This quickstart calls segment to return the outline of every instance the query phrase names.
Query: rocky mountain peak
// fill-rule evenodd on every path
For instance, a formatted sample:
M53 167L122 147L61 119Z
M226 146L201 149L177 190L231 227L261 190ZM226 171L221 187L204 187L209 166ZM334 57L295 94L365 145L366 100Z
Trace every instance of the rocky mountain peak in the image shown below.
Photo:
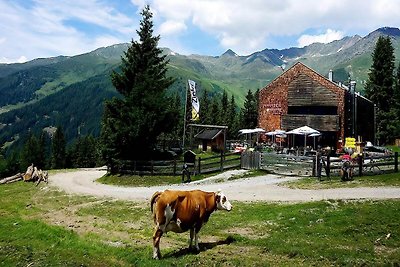
M232 56L236 57L238 56L235 52L230 49L229 49L221 55L221 57Z
M391 27L383 27L378 29L374 32L377 32L385 35L394 36L400 36L400 30L399 28Z

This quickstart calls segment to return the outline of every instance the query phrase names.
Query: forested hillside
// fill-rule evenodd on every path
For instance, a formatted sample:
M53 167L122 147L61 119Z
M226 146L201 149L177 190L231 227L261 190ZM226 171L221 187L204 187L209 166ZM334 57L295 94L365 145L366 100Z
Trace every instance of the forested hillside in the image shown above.
M110 73L119 67L122 53L127 49L127 43L98 49L89 53L72 57L59 57L44 59L38 59L22 64L0 64L0 146L8 147L25 136L30 132L39 134L48 127L62 126L66 139L69 144L80 135L91 134L98 137L100 130L100 120L103 110L103 100L119 95L110 83ZM363 92L365 83L371 64L371 53L378 37L384 35L390 36L395 52L396 59L400 58L400 30L396 28L381 28L364 37L357 36L349 37L326 44L313 44L304 48L266 49L247 56L239 56L230 50L218 57L195 55L179 55L168 49L163 49L169 58L168 74L177 80L168 90L171 95L178 94L183 102L187 79L196 80L200 98L206 90L211 97L215 95L222 96L224 91L235 98L236 105L242 107L248 90L253 92L265 86L282 72L282 68L287 69L299 60L325 76L331 68L334 72L334 80L346 83L349 76L357 82L357 90Z

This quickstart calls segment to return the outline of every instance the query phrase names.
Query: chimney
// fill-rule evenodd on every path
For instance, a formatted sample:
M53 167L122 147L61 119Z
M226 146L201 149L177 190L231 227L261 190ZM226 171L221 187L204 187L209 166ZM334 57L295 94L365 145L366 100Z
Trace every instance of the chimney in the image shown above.
M333 71L330 69L329 71L328 78L332 83L333 80Z
M355 93L356 85L356 81L351 81L350 84L350 91L353 93Z

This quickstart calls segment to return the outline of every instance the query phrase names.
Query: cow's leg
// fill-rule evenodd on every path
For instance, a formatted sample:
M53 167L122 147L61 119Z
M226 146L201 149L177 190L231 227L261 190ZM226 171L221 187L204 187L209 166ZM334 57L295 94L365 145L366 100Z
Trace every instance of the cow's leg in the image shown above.
M200 227L198 230L196 227L195 232L195 247L196 251L200 251L198 240L198 234L200 230Z
M190 231L190 239L189 246L189 250L192 250L193 246L192 248L193 243L193 239L195 234L195 232L194 228L191 228Z
M156 225L155 231L153 237L153 259L160 259L161 257L160 249L159 246L161 237L163 233L161 229L157 226Z

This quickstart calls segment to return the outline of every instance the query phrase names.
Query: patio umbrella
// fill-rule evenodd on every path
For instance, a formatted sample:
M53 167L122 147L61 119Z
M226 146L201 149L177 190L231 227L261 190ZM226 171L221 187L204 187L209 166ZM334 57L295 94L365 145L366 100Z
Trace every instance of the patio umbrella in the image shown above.
M307 140L306 140L308 135L315 134L320 134L320 132L308 126L304 126L297 128L286 133L290 134L303 135L304 135L304 147L306 147L306 144Z
M261 133L267 132L264 129L260 128L256 128L254 129L243 129L239 130L239 135L246 134L248 141L250 141L251 137L252 134L255 133L257 134L257 143L258 141L260 132Z
M285 136L286 132L284 130L276 129L276 130L265 133L267 134L265 135L272 136L273 142L275 142L274 139L274 138L278 137L283 138L287 137Z
M243 134L247 134L258 133L265 132L265 130L261 128L257 128L253 129L243 129L239 130L239 135Z
M309 135L309 137L313 137L314 141L314 150L316 148L315 139L315 137L321 136L321 133L313 133Z

